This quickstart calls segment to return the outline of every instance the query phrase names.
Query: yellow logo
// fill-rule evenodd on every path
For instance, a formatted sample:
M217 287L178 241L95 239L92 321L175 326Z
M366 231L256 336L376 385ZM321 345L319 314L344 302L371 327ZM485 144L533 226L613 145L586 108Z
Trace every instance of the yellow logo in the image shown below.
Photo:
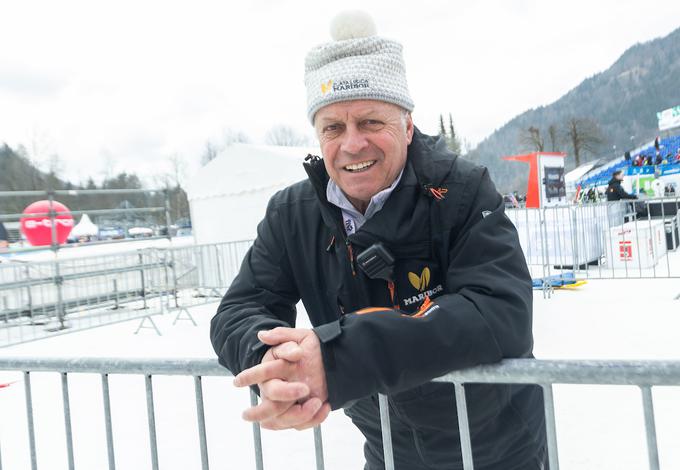
M430 280L430 271L428 267L425 267L419 277L416 273L410 272L408 273L408 277L410 282L413 287L421 292L422 292L428 288Z
M332 90L333 81L332 79L325 83L321 83L321 90L323 95Z

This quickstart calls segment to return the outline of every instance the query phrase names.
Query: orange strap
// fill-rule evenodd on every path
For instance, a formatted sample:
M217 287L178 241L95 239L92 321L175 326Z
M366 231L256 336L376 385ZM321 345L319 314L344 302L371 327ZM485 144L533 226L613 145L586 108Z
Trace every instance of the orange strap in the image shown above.
M425 299L421 305L418 310L412 317L417 318L423 317L425 313L433 304L429 296L426 296Z
M353 313L360 314L365 314L379 312L384 312L391 311L393 310L385 307L369 307L357 311Z

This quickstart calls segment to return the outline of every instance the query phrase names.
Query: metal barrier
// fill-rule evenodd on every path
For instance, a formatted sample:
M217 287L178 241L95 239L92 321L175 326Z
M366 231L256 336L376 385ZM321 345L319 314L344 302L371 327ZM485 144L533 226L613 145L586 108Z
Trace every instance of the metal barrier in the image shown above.
M651 387L680 385L680 361L556 361L525 359L514 359L491 365L482 366L450 373L435 380L454 383L456 406L464 470L474 470L465 397L465 383L539 384L544 391L550 470L559 469L552 388L554 384L583 384L634 385L640 387L644 417L649 466L650 470L659 470L659 462ZM109 376L113 374L142 375L145 379L145 388L150 457L152 470L158 470L157 430L154 402L153 376L162 375L185 376L193 377L201 464L201 469L208 470L208 438L206 431L202 383L203 377L231 375L213 359L165 359L77 358L67 359L6 357L0 359L0 371L17 371L23 374L29 448L32 470L38 470L31 382L31 374L37 372L52 372L60 374L68 466L70 470L74 469L73 432L70 412L69 387L69 374L99 374L101 378L101 392L109 470L116 469L109 384ZM386 470L395 470L389 419L389 397L381 394L379 398L385 465ZM259 424L252 425L255 454L256 469L263 470L263 455ZM321 429L317 427L314 431L316 469L324 469L324 462ZM258 398L251 389L251 405L257 404Z
M134 251L103 255L35 262L16 261L0 264L0 347L52 336L139 318L144 319L142 325L148 323L160 333L152 319L153 315L176 311L175 323L180 320L195 322L188 310L190 306L219 300L238 272L241 261L251 245L251 240L208 245L195 245L165 248L147 248Z
M0 346L24 342L51 335L109 324L163 312L163 296L168 294L165 277L168 266L163 254L153 250L43 262L16 262L0 265Z
M540 209L522 208L509 208L506 212L517 229L521 245L533 278L545 278L569 272L586 279L674 278L680 278L680 230L680 197L653 199L545 207Z
M221 298L224 294L224 290L228 287L239 272L242 260L253 242L250 239L246 241L237 241L214 244L193 245L173 248L168 250L173 269L173 286L175 290L194 289L199 291L195 297L211 296ZM190 298L184 300L190 302Z

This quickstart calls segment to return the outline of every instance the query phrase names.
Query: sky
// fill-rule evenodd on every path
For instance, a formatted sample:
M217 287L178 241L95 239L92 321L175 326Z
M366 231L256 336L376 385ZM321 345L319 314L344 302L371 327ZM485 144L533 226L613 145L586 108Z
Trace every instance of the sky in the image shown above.
M228 133L243 132L255 143L263 143L267 130L282 123L313 139L313 130L306 117L306 100L303 79L305 54L314 46L330 40L329 22L340 10L360 8L372 14L379 34L402 42L410 91L415 104L414 121L423 132L437 133L440 113L452 114L458 134L473 146L520 112L553 102L584 79L608 68L630 45L666 35L680 26L680 2L674 0L600 1L505 0L396 2L392 0L325 2L279 0L233 1L20 1L0 0L0 141L14 147L24 145L33 159L47 168L50 157L58 154L62 175L75 183L124 171L139 173L152 186L156 176L174 171L171 160L182 161L185 181L197 170L207 141L220 145Z

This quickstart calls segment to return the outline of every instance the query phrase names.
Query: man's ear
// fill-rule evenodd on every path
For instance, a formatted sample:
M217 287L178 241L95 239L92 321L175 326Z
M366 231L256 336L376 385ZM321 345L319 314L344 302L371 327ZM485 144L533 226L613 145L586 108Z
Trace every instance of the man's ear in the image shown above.
M407 142L409 145L412 141L412 139L414 132L414 126L411 113L409 111L406 115L406 128Z

